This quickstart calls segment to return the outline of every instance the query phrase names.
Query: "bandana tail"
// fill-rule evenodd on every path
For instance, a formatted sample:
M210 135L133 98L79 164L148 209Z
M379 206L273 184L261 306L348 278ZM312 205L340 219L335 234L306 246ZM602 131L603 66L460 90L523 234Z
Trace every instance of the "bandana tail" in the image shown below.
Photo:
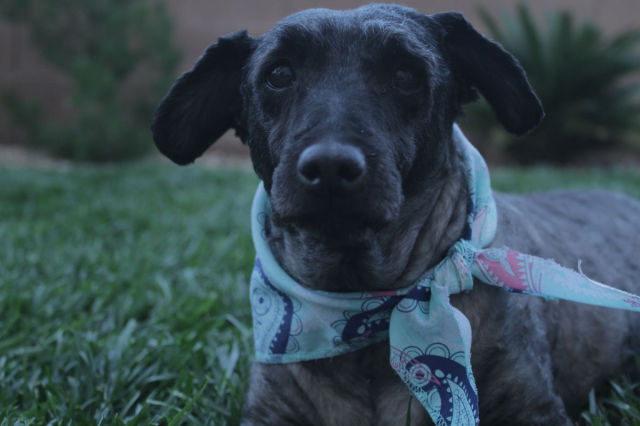
M471 332L470 324L464 315L450 304L447 286L431 282L431 299L428 306L415 305L411 310L396 307L392 313L390 325L391 366L427 411L436 425L449 426L476 426L479 422L478 398L476 385L472 373L470 360Z
M640 296L635 295L603 284L592 280L582 273L560 266L554 261L518 252L508 248L491 248L479 251L472 265L472 274L486 283L512 291L535 295L551 299L561 299L593 305L640 312Z

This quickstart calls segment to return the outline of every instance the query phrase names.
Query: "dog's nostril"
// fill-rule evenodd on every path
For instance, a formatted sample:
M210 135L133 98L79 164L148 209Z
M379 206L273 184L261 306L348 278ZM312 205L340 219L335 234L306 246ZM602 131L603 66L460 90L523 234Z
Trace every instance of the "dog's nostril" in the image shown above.
M307 186L316 188L346 190L355 189L367 170L364 156L358 147L336 143L319 143L306 148L299 157L297 167L300 181Z
M318 183L320 179L321 175L321 171L318 163L313 161L307 161L299 166L299 171L302 176L311 184Z
M356 157L342 163L338 165L338 171L337 169L338 178L348 183L356 181L364 172L364 157Z

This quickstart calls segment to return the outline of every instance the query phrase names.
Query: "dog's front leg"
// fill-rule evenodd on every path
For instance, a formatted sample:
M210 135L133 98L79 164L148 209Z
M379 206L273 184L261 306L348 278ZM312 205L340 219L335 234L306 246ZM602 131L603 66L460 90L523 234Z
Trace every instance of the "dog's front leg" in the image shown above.
M558 426L572 425L563 401L554 385L554 367L552 362L550 336L555 335L548 323L546 316L555 305L550 306L543 299L508 293L494 287L478 284L470 294L455 297L456 304L470 319L474 333L471 358L478 391L481 424L496 425L535 425Z
M479 384L481 388L479 393L480 401L480 417L483 424L499 426L509 426L513 425L526 426L569 426L573 424L566 412L564 404L559 395L554 391L549 373L541 364L541 359L531 357L529 361L531 366L526 372L516 373L510 377L494 377L490 385Z
M294 425L313 424L317 421L318 415L316 409L309 399L306 390L301 387L289 369L287 365L279 364L272 365L255 362L252 367L249 390L245 398L241 426L268 425Z
M322 360L288 364L264 364L256 362L253 367L249 390L245 401L242 425L365 425L372 424L370 402L361 385L351 379L351 375L337 359Z

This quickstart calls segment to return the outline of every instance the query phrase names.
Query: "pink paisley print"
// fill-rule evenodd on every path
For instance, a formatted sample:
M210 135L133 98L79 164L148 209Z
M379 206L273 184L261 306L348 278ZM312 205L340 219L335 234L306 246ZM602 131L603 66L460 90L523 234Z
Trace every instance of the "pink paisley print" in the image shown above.
M536 279L534 270L521 253L508 249L496 250L488 249L478 253L475 259L476 265L481 272L485 280L494 285L511 288L518 291L539 292L539 286L535 284Z

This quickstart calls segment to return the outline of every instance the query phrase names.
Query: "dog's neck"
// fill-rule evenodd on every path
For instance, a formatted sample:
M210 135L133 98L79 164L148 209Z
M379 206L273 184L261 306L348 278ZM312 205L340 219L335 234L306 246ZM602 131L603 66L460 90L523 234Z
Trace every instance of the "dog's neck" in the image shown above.
M463 235L468 205L468 190L463 168L453 167L447 169L456 171L437 179L431 178L422 193L406 197L399 215L389 224L377 232L369 229L362 245L343 247L320 241L310 233L270 224L270 245L277 260L286 272L302 285L314 289L340 292L370 290L387 290L407 287L443 258L449 249Z

